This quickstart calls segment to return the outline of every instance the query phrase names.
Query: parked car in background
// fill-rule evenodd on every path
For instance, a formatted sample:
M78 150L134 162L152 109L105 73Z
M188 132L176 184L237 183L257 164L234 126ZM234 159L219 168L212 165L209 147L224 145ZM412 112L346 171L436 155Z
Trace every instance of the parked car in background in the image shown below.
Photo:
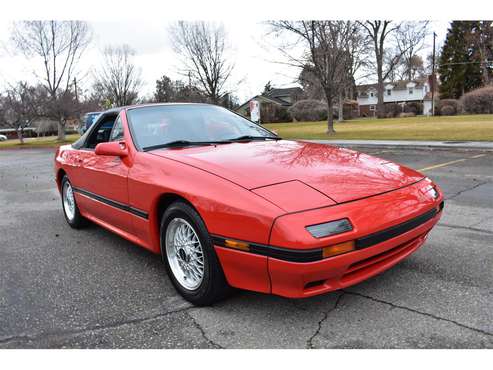
M0 135L0 141L6 141L7 140L7 136L3 135Z
M85 133L92 125L97 119L102 112L89 112L85 114L82 121L82 125L80 131L81 134Z

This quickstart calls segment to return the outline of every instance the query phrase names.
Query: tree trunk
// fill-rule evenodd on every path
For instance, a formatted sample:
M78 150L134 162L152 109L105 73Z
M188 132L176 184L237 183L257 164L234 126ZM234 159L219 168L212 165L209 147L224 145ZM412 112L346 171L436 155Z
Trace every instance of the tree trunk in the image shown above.
M65 139L65 123L62 117L58 122L58 135L57 140L60 141L64 141Z
M338 114L338 122L342 122L344 120L343 113L343 108L344 100L343 96L342 91L339 93Z
M23 129L24 128L18 128L17 130L17 134L20 144L24 144Z
M379 118L383 118L385 117L384 106L384 92L383 69L383 55L381 55L377 60L377 75L378 79L377 90L377 117Z
M333 109L333 104L332 99L328 99L328 103L327 101L328 107L327 131L326 134L329 135L334 135L336 132L334 128Z

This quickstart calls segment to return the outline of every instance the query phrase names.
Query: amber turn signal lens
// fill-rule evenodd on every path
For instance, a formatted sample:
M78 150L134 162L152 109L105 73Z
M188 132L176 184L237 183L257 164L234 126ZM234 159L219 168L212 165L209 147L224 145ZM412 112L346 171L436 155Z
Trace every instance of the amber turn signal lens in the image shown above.
M232 248L241 250L248 251L250 250L249 245L248 243L238 241L230 240L225 240L225 246Z
M348 241L346 242L327 247L323 248L323 258L327 258L330 257L349 252L355 249L355 245L354 241Z

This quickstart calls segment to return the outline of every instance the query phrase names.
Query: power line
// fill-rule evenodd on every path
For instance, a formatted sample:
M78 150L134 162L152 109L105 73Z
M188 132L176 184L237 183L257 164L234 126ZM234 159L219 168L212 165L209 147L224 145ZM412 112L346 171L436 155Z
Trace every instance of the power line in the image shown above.
M480 64L493 65L493 61L477 61L473 62L458 62L446 63L438 64L438 66L458 65L476 64Z

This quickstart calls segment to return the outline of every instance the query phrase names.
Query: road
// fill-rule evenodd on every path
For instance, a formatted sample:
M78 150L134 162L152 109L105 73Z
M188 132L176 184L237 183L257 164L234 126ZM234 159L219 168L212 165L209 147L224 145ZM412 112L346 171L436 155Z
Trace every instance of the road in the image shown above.
M248 292L238 292L228 300L207 308L194 308L176 293L164 271L160 258L95 225L79 231L73 230L66 225L61 208L60 199L53 182L52 163L53 153L49 150L0 150L0 348L354 348L493 348L493 152L448 150L384 149L362 149L362 151L422 170L439 184L447 195L444 215L424 246L410 257L385 273L346 290L303 300L294 300Z

